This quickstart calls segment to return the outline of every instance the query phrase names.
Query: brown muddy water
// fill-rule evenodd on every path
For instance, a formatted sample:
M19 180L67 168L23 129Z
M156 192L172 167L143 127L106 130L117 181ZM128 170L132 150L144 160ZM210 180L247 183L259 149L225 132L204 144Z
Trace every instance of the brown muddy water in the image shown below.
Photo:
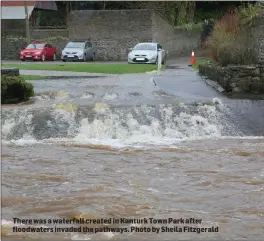
M48 92L50 82L35 83L36 89L40 93L33 104L2 107L2 238L7 240L20 239L59 240L65 239L78 240L165 240L171 239L186 240L225 240L229 239L246 240L263 240L264 226L264 132L262 116L263 102L237 101L218 98L193 101L176 98L149 86L141 91L130 87L128 92L123 88L112 86L110 92L99 86L87 91L81 87L78 91ZM101 224L82 224L75 227L102 228L120 228L115 231L109 229L99 233L71 232L13 232L13 218L28 219L93 219L109 218L146 219L148 223L135 225L126 223L105 225ZM202 220L197 224L170 224L150 223L151 218L159 220L168 219L187 219L191 218ZM218 228L218 232L201 233L179 230L185 226L196 228ZM70 227L74 225L56 225L47 223L42 225L16 224L18 228L37 227ZM163 227L166 232L147 232L147 227ZM246 113L254 112L250 118L245 118ZM127 228L127 232L119 233ZM169 232L167 228L175 228Z

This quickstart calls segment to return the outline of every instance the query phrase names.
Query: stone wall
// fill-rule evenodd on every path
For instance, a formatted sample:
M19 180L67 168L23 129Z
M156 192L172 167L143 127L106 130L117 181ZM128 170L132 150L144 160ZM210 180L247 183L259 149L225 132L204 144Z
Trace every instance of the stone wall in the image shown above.
M254 93L264 93L264 65L246 66L233 66L231 65L226 67L222 67L217 65L199 65L199 73L207 78L211 79L211 80L215 81L224 88L226 92L233 92Z
M200 41L201 29L196 28L189 30L182 28L175 28L160 16L153 12L153 41L158 42L162 45L162 47L168 51L170 55L175 57L186 56L190 56L192 49L197 50L200 46Z
M253 34L252 43L251 41L252 46L256 49L259 54L259 58L258 65L247 65L241 66L229 65L225 67L222 67L218 65L199 65L199 73L204 76L216 82L225 89L226 92L232 92L255 93L264 93L264 12L255 18L254 25L250 26L250 30Z
M5 30L16 29L16 30L19 29L24 29L26 28L25 21L24 19L24 21L19 19L9 20L11 19L2 19L1 22L1 31Z
M26 45L26 39L21 37L14 37L10 36L12 37L2 37L1 40L1 59L4 60L19 60L20 52Z
M137 42L152 41L152 12L148 10L106 10L104 11L88 10L82 11L73 11L69 16L68 23L70 39L74 40L90 38L95 45L96 51L96 59L101 60L126 60L129 48L133 47Z
M60 53L69 39L73 40L90 38L94 44L96 49L96 60L126 60L129 48L133 47L138 42L152 41L159 42L171 55L176 57L181 56L189 56L193 48L196 52L199 47L201 30L197 28L189 31L183 28L175 28L160 16L150 10L83 10L70 12L68 23L69 30L65 29L32 29L32 40L46 40L57 46L57 57L60 57ZM19 52L25 45L25 28L22 22L11 21L8 24L2 21L2 59L19 59ZM260 54L260 61L264 63L264 13L255 20L255 25L252 29L255 35L255 39L258 43L258 47ZM16 30L12 30L14 26L18 26Z
M2 68L1 71L1 77L2 75L11 76L20 76L19 69L17 68Z
M264 13L262 13L256 18L253 26L251 31L253 32L253 39L255 44L256 44L258 52L259 52L259 61L260 63L264 63Z
M19 60L20 51L27 45L26 39L24 35L25 31L21 30L10 30L6 31L2 31L1 46L2 49L1 54L1 58L4 60ZM61 52L67 43L69 39L68 38L68 30L64 29L34 29L32 30L31 31L31 37L32 41L46 41L56 46L57 50L57 58L60 58Z
M50 42L56 46L58 50L57 53L59 58L62 49L66 44L68 40L86 39L90 38L95 47L97 60L127 60L127 56L129 49L139 42L158 42L172 55L177 56L190 55L192 48L198 47L200 42L200 29L189 31L185 29L175 28L161 17L150 10L81 10L71 12L68 19L68 30L64 29L35 29L31 30L32 40L45 40ZM19 27L18 29L8 28L6 23L2 29L2 59L6 60L19 59L19 52L26 45L25 38L25 27Z
M158 42L171 54L175 56L190 55L192 48L198 48L200 41L200 29L193 30L189 32L184 29L175 28L161 17L152 11L150 10L107 10L103 11L89 10L83 11L75 11L71 13L68 20L69 28L69 37L72 39L86 39L90 37L96 48L96 60L126 60L129 48L133 47L136 43L148 41Z

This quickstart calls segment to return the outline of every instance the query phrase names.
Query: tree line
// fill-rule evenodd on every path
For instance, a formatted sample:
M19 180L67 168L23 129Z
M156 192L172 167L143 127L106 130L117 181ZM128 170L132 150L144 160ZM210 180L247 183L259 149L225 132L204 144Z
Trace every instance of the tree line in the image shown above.
M206 1L201 2L193 1L55 1L59 10L55 12L47 11L37 11L36 17L39 21L35 21L35 27L42 26L67 26L67 17L71 11L76 10L114 10L137 9L150 9L158 13L173 25L176 26L182 25L188 23L197 23L202 22L206 19L217 19L224 15L227 9L240 6L244 4L254 4L258 1L248 1L246 2L242 1L228 2Z

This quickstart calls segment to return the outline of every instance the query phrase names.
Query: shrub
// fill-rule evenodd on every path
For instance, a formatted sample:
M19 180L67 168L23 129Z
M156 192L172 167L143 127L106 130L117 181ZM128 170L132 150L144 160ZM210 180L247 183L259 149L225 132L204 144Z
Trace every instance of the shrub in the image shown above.
M2 75L1 78L1 103L4 104L12 104L21 102L29 100L30 97L34 96L34 91L33 86L31 83L27 83L23 78L16 76L17 77L13 76Z
M225 66L229 64L253 64L257 62L258 58L258 53L255 40L249 27L254 19L258 12L255 8L251 7L247 8L239 8L234 10L230 10L220 21L216 23L214 27L211 35L207 43L207 47L209 47L211 51L212 58L220 64L220 65Z

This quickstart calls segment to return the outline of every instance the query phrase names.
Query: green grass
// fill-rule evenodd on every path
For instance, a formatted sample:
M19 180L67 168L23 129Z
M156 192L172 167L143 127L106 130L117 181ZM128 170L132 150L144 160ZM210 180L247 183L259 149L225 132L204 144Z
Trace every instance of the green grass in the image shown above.
M20 75L23 79L28 80L42 80L48 78L46 76L34 75Z
M93 73L112 74L121 74L138 73L142 73L150 71L157 70L157 65L145 64L102 64L104 63L98 64L89 64L91 63L83 64L74 64L76 63L70 64L33 64L27 64L21 63L23 64L2 64L2 68L18 68L22 70L41 70L62 71L85 72Z
M196 58L196 64L191 67L195 70L198 70L199 69L199 65L204 64L211 64L212 62L213 61L209 58Z

